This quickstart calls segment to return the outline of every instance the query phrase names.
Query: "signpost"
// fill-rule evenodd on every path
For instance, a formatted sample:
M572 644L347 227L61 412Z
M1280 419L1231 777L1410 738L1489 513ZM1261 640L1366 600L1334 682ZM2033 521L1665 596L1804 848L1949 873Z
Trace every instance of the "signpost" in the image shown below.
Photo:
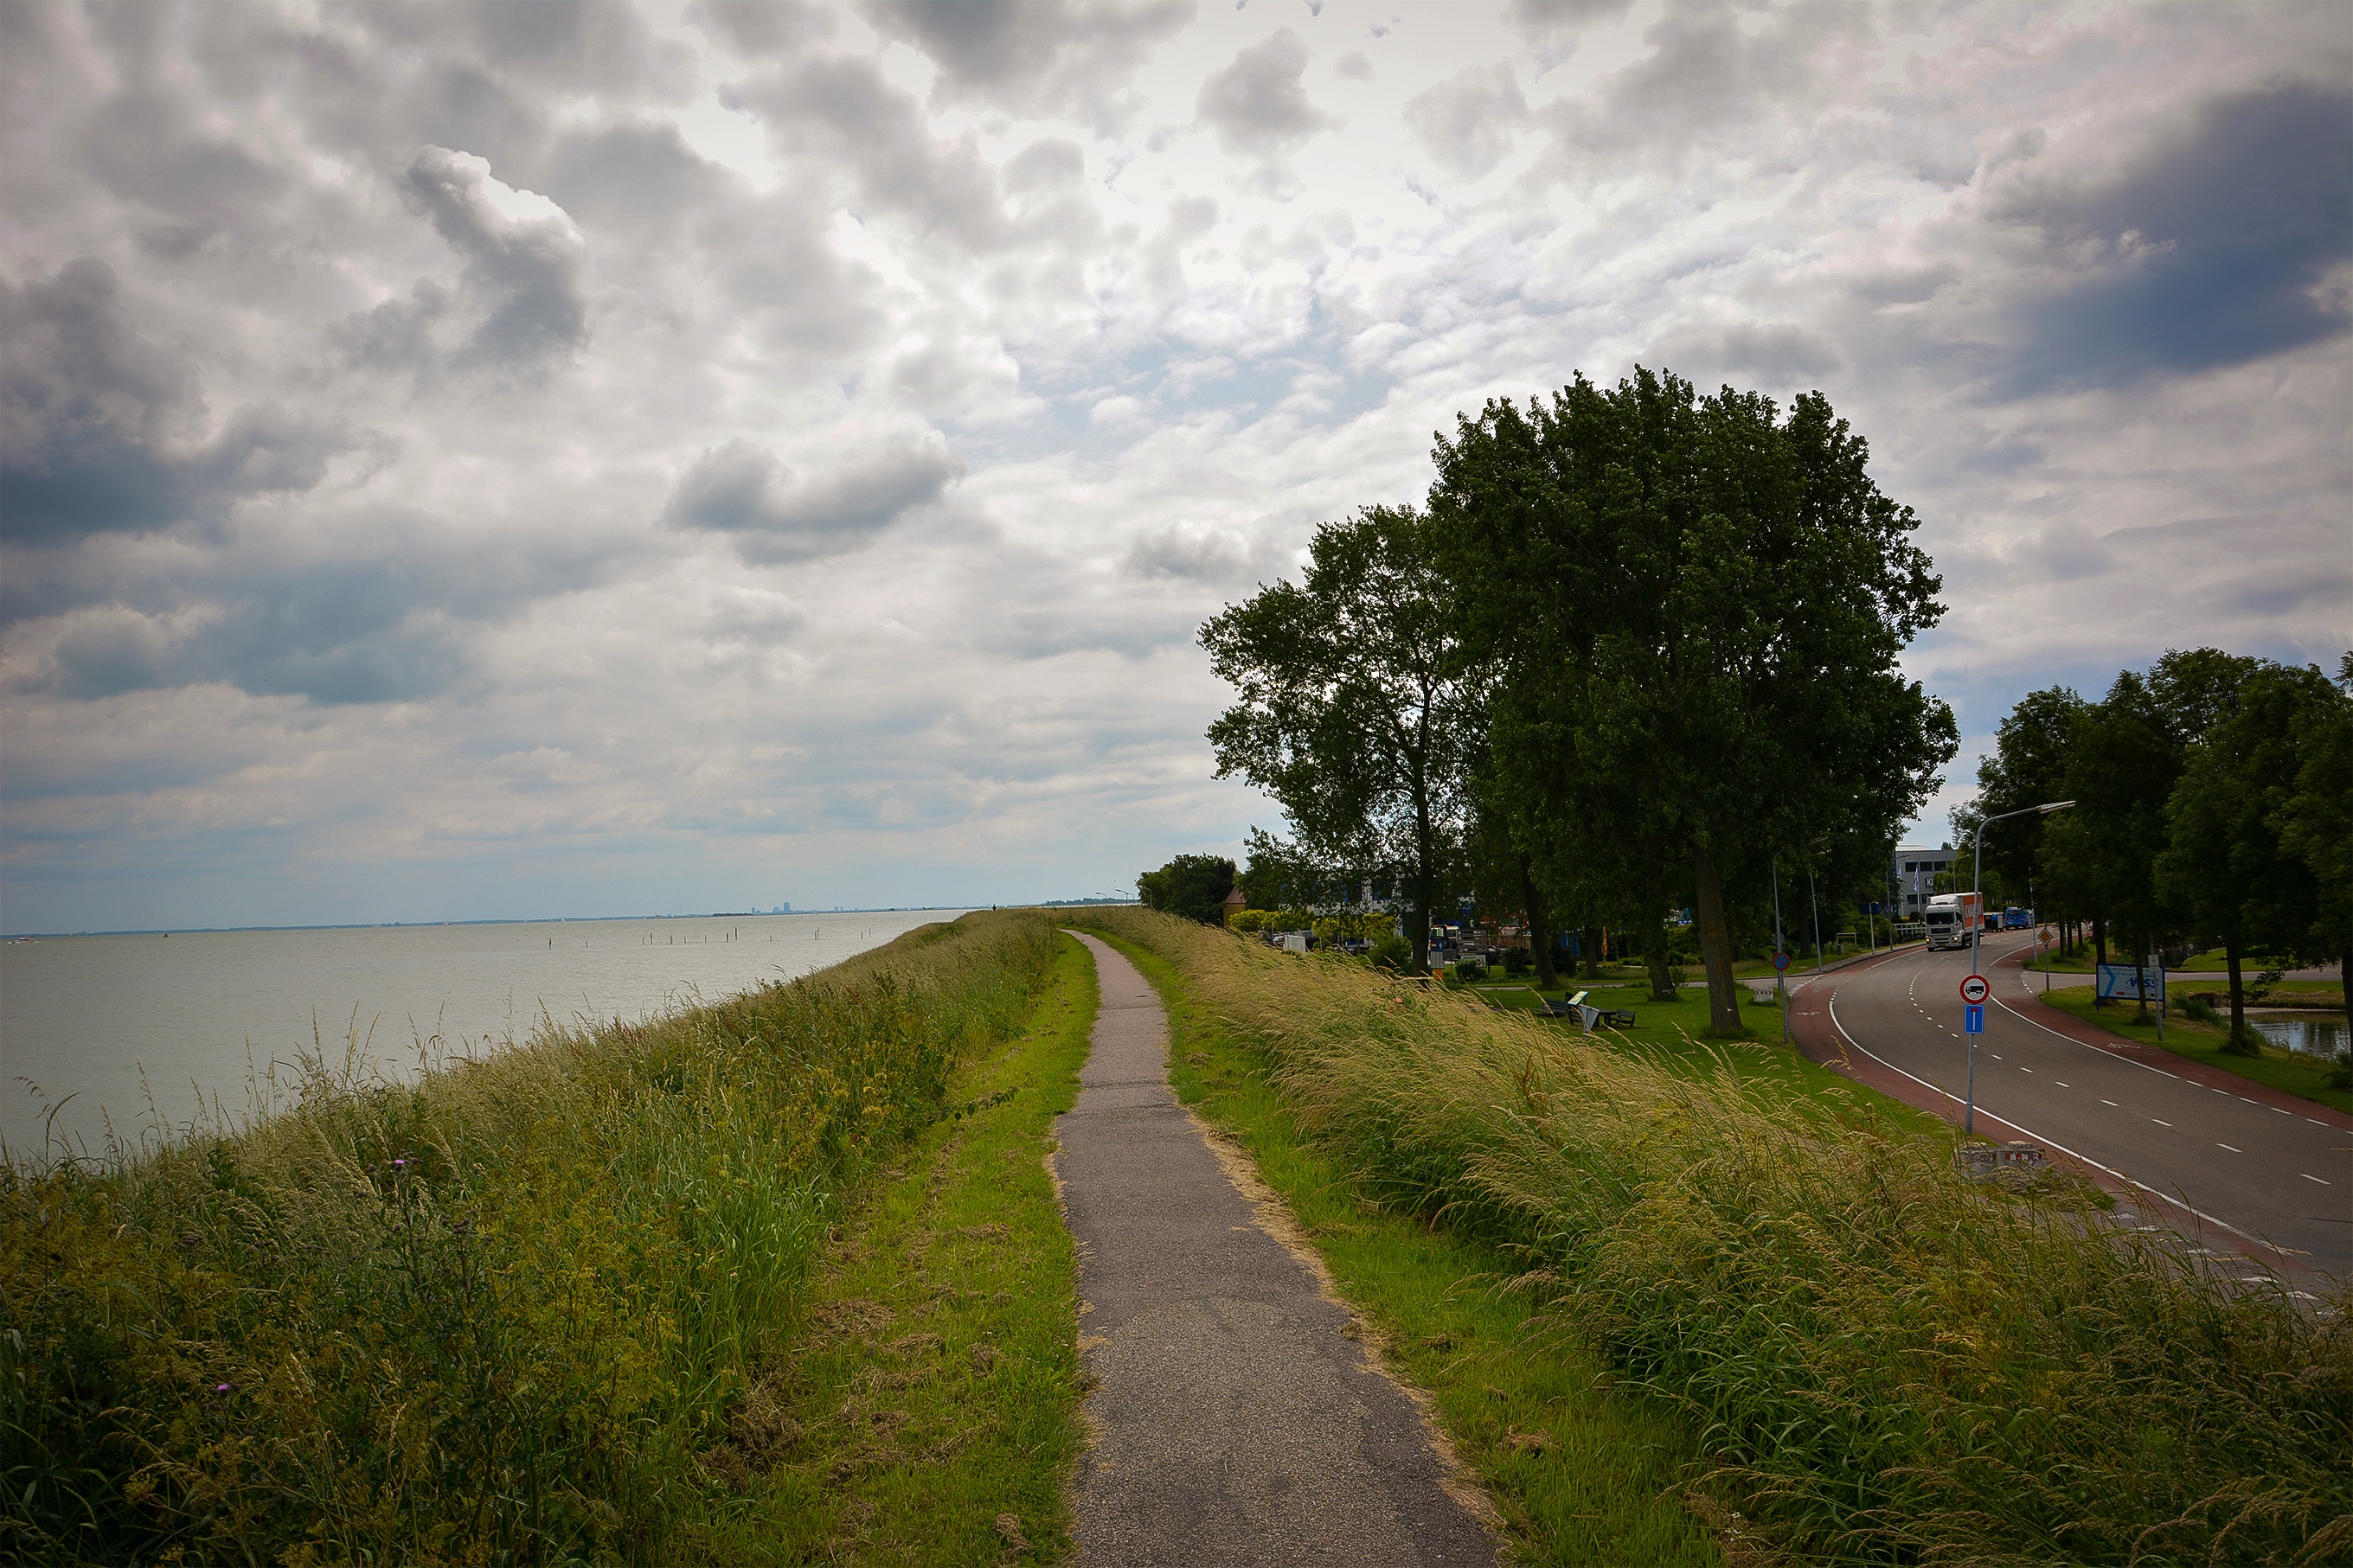
M1959 990L1965 1004L1965 1034L1968 1038L1968 1080L1964 1133L1974 1133L1974 1070L1977 1037L1983 1032L1984 1005L1990 996L1991 984L1981 973L1971 973L1961 980Z

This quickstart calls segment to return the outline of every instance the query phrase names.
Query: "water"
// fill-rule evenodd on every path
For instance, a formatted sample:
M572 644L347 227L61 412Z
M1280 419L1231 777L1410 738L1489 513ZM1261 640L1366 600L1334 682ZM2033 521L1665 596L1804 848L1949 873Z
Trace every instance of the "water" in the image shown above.
M2274 1017L2249 1017L2248 1024L2272 1043L2299 1053L2332 1057L2348 1046L2348 1026L2344 1022L2318 1019Z
M320 1050L339 1063L353 1036L388 1075L413 1073L421 1055L478 1054L528 1037L543 1015L557 1021L637 1019L833 964L930 921L953 920L959 911L897 912L70 937L0 942L0 1133L14 1152L42 1147L44 1104L58 1107L53 1129L75 1149L103 1150L108 1127L131 1139L157 1122L184 1128L204 1109L235 1121L267 1108L272 1066L280 1087L292 1084L297 1056Z

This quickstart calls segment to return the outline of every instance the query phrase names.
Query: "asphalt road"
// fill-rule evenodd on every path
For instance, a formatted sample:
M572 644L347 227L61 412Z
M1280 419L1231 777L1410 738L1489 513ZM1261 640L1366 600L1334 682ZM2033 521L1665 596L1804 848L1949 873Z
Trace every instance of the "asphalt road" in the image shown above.
M2041 978L1995 962L2032 941L2021 933L1986 942L1983 959L1994 993L1977 1049L1976 1094L1980 1132L2000 1139L2007 1130L1986 1124L1989 1115L2037 1142L2074 1156L2339 1279L2353 1279L2353 1119L2184 1063L2179 1071L2136 1058L2155 1053L2103 1048L2060 1032L2061 1019L2030 1000ZM1959 984L1971 966L1968 952L1912 952L1883 963L1836 974L1825 1009L1843 1041L1920 1086L1957 1098L1966 1096L1968 1059Z

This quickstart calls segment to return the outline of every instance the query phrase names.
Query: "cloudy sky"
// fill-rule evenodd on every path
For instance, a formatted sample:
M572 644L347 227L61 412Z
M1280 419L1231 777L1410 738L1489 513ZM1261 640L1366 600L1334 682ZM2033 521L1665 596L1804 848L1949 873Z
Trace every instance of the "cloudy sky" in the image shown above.
M1192 637L1202 617L1293 566L1316 522L1425 490L1431 434L1461 410L1645 363L1781 395L1818 387L1872 440L1882 487L1919 510L1953 612L1910 661L1978 745L2017 695L2200 643L2330 666L2353 638L2347 331L2353 289L2353 6L1525 0L1495 6L1211 0L1027 5L0 5L0 929L18 931L997 901L1113 891L1176 849L1233 846L1274 808L1212 772L1202 731L1222 698Z

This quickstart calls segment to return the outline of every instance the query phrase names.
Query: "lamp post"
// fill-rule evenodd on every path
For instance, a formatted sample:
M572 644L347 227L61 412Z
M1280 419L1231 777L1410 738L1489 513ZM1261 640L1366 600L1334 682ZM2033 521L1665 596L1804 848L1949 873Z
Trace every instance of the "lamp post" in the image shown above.
M1977 827L1973 850L1973 900L1977 907L1970 946L1972 976L1980 973L1979 956L1983 923L1981 889L1981 852L1984 829L1993 822L2031 814L2046 815L2073 806L2075 803L2069 800L2044 804L1982 819ZM1968 1037L1968 1096L1965 1113L1965 1133L1974 1132L1974 1072L1976 1036L1970 1033Z

